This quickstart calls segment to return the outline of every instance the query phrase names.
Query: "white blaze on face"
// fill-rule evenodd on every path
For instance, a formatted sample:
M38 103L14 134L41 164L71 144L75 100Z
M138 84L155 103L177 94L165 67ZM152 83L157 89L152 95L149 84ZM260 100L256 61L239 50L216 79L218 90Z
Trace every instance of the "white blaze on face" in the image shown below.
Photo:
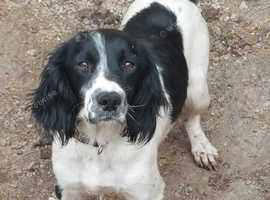
M89 113L93 119L96 115L93 111L93 105L95 101L96 94L94 93L99 92L97 93L104 92L115 92L119 94L124 100L125 98L125 92L117 82L108 79L105 75L110 76L109 74L107 58L106 48L105 44L105 40L101 34L95 31L92 35L93 40L95 43L96 48L98 52L99 57L99 61L96 67L96 71L94 77L95 78L90 81L89 81L88 85L83 88L82 89L82 93L84 97L84 106L82 110L80 111L79 116L82 117L89 117Z

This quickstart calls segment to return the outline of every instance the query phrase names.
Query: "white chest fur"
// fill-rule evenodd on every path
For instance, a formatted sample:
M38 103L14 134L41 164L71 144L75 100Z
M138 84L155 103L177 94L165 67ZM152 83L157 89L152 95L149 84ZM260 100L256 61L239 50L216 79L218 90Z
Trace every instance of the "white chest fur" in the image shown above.
M163 190L164 185L159 173L157 163L158 145L164 136L164 132L167 132L170 124L167 115L163 115L163 118L158 118L158 126L154 138L146 145L141 145L128 143L125 138L120 135L122 128L116 124L103 124L103 128L99 127L93 127L89 125L80 127L80 131L88 132L91 140L95 139L100 143L105 144L101 154L97 154L98 148L90 144L84 144L72 138L67 145L63 146L56 139L53 145L53 151L52 155L53 169L56 176L58 185L63 188L73 187L75 185L81 185L92 193L102 188L113 188L113 190L129 197L129 199L137 199L136 195L140 195L141 200L148 199L155 194L157 190ZM143 197L142 193L145 193L145 198Z
M120 189L126 185L127 174L131 174L135 175L139 166L144 164L143 161L144 158L139 155L143 155L139 151L145 151L145 149L140 149L136 146L125 143L110 143L105 146L102 153L98 155L97 152L97 148L87 144L83 144L73 139L64 147L58 146L60 144L54 143L53 148L53 168L60 185L67 186L70 184L79 183L87 186L92 190L96 190L97 187L116 187L116 189ZM141 162L134 162L134 157Z

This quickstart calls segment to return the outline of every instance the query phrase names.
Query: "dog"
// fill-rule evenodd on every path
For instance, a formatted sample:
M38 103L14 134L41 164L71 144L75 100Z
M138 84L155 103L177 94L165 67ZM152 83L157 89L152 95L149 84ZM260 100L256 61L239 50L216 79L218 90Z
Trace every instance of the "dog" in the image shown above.
M194 0L135 0L127 11L119 30L107 29L101 29L81 32L57 48L52 52L42 73L40 84L33 94L32 114L36 121L47 131L53 133L52 158L53 169L57 182L57 196L63 200L81 199L84 194L98 194L108 191L115 191L130 200L162 200L165 184L159 172L157 156L159 144L167 135L181 114L189 137L195 162L202 167L209 169L216 169L218 153L215 147L209 142L200 125L200 115L202 111L208 108L210 100L207 83L207 71L209 59L209 39L207 26Z

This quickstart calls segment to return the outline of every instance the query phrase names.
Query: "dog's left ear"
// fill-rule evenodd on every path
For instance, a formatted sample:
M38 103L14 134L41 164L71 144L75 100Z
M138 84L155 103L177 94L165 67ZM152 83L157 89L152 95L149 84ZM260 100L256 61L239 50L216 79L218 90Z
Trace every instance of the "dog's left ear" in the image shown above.
M67 58L67 44L63 44L63 45L55 50L51 55L49 59L48 63L45 67L41 75L41 79L40 83L38 87L33 93L32 115L35 119L45 130L53 133L57 133L60 137L63 144L67 142L69 138L73 136L75 127L77 99L71 87L67 76L65 72L65 62Z
M142 81L139 88L138 87L136 94L132 98L129 103L133 107L129 108L127 119L127 126L125 132L125 136L127 136L131 142L146 143L150 141L156 129L157 118L159 114L160 109L162 106L167 107L168 104L162 89L156 65L152 63L149 59L144 65L144 67L147 67L148 71L145 73L146 75Z

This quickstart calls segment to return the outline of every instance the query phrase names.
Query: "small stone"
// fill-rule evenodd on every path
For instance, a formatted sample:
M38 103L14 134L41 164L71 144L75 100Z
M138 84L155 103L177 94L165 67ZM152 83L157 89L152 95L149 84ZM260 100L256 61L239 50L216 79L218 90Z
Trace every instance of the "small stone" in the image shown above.
M224 96L223 96L219 98L218 97L218 102L222 104L223 102L224 104L225 98Z
M10 138L8 138L7 137L5 146L11 146L12 143L11 142Z
M15 153L18 155L22 155L23 153L23 151L21 150L19 150Z
M40 166L41 169L45 168L45 164L43 163L41 163Z
M230 168L230 164L226 162L223 164L223 166L225 169L229 169Z
M7 128L9 128L10 124L10 123L7 119L4 123L4 127Z
M110 16L106 18L104 22L105 25L108 25L117 24L121 21L119 16Z
M242 1L239 7L239 8L243 10L244 9L248 9L248 6L246 2L244 1Z
M90 23L88 18L84 18L82 21L82 23L86 25Z
M21 141L21 145L24 147L27 146L28 142L29 141L24 141L22 143Z
M40 163L38 162L31 162L27 168L25 169L30 172L34 172L36 170L40 167Z
M15 144L10 148L13 150L19 150L23 148L24 146L20 144Z
M188 193L192 193L193 190L191 186L188 186L186 189L187 194Z
M11 183L7 185L11 186L9 187L17 188L17 183Z
M29 50L28 49L27 54L34 57L37 56L37 50L33 49Z
M38 26L34 26L32 27L31 27L30 31L32 31L30 32L34 34L39 32L40 30Z
M6 146L6 140L3 138L1 138L0 141L0 146L4 146L2 147Z
M28 124L27 127L28 128L32 128L34 126L32 124Z
M252 182L249 180L247 180L246 183L246 185L250 185Z

